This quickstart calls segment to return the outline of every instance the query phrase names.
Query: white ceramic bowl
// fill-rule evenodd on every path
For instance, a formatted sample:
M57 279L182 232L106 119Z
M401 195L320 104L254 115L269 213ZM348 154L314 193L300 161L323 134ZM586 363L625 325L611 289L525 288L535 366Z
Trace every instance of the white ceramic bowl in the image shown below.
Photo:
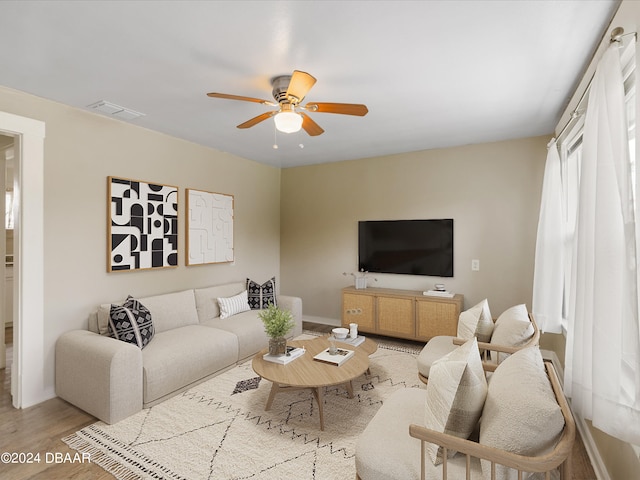
M333 328L332 332L336 338L337 339L346 339L347 336L349 332L350 331L346 328Z

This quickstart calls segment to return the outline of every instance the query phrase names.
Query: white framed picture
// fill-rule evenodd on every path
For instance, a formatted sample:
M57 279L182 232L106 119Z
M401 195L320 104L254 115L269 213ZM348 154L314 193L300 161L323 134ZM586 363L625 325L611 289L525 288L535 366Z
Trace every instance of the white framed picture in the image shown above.
M187 266L204 264L234 262L234 199L233 195L190 189L186 189L186 198L187 221L186 230L187 244L186 261Z

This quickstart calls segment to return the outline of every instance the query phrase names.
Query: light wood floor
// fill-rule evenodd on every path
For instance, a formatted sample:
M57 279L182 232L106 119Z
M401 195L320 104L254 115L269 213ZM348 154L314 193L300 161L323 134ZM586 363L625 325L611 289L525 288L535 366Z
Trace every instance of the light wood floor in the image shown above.
M55 463L55 454L63 455L69 454L71 460L76 452L65 445L60 439L96 421L95 418L60 399L55 398L29 408L19 410L12 408L10 390L10 369L11 348L7 348L8 367L0 372L0 453L7 452L40 454L40 463L22 464L12 464L0 463L0 480L24 480L28 479L45 480L97 480L114 479L111 475L92 463ZM573 480L596 480L595 474L579 436L574 446L573 461ZM331 327L304 322L304 328L324 332L330 331ZM7 342L12 338L12 331L9 327L6 332ZM417 345L414 341L406 344Z

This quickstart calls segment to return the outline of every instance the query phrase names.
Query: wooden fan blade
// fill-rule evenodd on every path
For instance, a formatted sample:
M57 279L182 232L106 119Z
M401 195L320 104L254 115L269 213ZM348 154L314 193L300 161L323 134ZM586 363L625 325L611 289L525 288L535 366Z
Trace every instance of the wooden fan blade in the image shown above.
M253 126L271 117L277 113L277 111L273 111L271 112L266 112L251 119L237 126L237 128L243 129L252 127Z
M303 118L302 127L310 136L316 136L320 135L325 132L319 125L306 114L301 112L300 114Z
M292 103L300 103L316 82L316 79L311 75L302 71L295 70L292 75L286 94L286 96L292 100Z
M207 96L217 98L245 101L253 102L273 106L277 106L277 103L267 100L260 99L252 97L241 96L221 93L212 92L207 94Z
M306 104L303 108L309 111L327 113L342 114L360 116L365 116L368 112L366 105L360 104L334 103L318 102Z

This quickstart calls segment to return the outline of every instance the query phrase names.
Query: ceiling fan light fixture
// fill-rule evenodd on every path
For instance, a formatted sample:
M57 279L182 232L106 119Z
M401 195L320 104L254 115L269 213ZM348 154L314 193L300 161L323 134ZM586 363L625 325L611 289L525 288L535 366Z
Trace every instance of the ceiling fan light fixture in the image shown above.
M285 133L294 133L304 129L309 136L317 136L323 134L324 130L308 115L297 110L313 112L363 116L368 113L367 107L361 104L321 102L307 103L304 107L301 103L316 82L315 76L295 69L292 75L281 75L273 78L271 82L273 87L272 94L277 103L252 97L243 96L214 92L206 93L210 97L251 102L274 106L280 106L278 110L267 111L236 126L240 129L247 129L273 117L275 129L274 134L278 131ZM300 148L304 148L301 143Z
M277 130L284 133L293 133L297 132L301 129L302 125L303 119L301 115L295 112L289 111L284 111L276 114L274 118L275 125Z

